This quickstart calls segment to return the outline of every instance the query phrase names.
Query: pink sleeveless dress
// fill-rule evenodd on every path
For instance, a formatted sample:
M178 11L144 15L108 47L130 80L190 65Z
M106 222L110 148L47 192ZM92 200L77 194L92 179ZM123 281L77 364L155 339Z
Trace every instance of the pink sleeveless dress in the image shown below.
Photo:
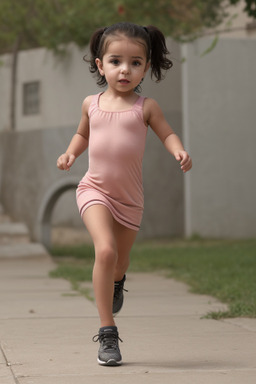
M114 112L101 110L99 106L100 93L94 96L89 109L90 130L88 151L89 159L89 168L85 175L79 183L76 193L79 211L82 216L87 208L96 204L101 204L107 207L116 221L129 228L138 231L141 223L144 205L144 200L142 180L142 162L144 153L147 130L143 118L143 109L144 97L139 97L133 107L128 110L118 111Z

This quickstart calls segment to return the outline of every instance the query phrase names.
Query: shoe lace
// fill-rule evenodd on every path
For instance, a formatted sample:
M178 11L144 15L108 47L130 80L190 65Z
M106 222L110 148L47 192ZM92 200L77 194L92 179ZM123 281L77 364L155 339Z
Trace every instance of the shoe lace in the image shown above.
M124 341L119 337L120 336L116 333L108 332L104 333L100 333L94 336L92 339L94 342L98 342L99 341L103 344L104 348L107 348L114 349L118 347L118 340L122 342Z
M122 290L126 292L128 292L128 290L124 288L124 282L115 282L114 285L114 298L118 298L120 294L120 293Z

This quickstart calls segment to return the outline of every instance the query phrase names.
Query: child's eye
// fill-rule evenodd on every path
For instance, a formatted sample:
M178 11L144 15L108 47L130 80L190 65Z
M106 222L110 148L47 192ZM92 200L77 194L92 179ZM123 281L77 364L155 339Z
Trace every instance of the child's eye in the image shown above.
M141 64L141 62L136 60L136 61L133 62L133 65L136 66L140 66Z
M136 60L133 62L134 67L135 66L141 66L142 64L140 61Z
M119 64L119 60L117 59L113 59L109 62L114 65L118 65Z

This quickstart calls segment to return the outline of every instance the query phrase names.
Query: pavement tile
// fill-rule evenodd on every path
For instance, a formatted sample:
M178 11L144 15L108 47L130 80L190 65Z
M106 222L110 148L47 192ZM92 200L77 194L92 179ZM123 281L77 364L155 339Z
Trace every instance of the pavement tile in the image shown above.
M140 273L136 274L128 274L126 284L125 286L129 292L125 294L126 302L121 314L128 316L134 314L134 307L136 307L136 316L141 316L150 315L154 316L159 314L164 315L191 315L192 313L198 316L202 316L211 311L225 310L227 306L219 302L214 298L204 295L200 295L192 294L187 286L182 283L166 277L163 275L154 275L154 278L150 278L147 274Z
M19 242L11 244L6 244L0 245L0 260L3 259L30 258L34 258L39 257L46 256L46 251L44 247L40 244L38 243L17 243Z
M3 355L1 349L0 352L0 383L3 384L15 384L15 380L13 375L9 366L7 366L6 361Z
M227 319L223 320L225 323L234 325L240 328L242 328L252 332L255 332L256 334L256 320L253 318L237 318L233 319Z
M14 377L10 374L8 372L5 374L3 373L2 375L1 370L1 366L0 368L0 383L3 384L17 384L17 382L16 382Z
M154 384L159 383L164 384L168 384L172 383L177 384L241 384L255 384L255 371L244 372L242 371L220 371L216 372L212 371L193 371L179 372L171 371L167 373L163 373L149 374L150 373L139 374L135 376L123 373L120 372L119 367L117 373L116 368L101 368L110 372L105 373L103 372L98 375L80 375L45 377L19 378L19 384L86 384L88 383L93 384L105 383L103 384Z
M74 317L80 317L84 315L96 316L96 307L89 301L79 296L77 292L71 290L70 283L62 279L55 279L49 278L49 271L54 269L57 266L51 261L42 260L34 260L30 262L26 262L19 260L12 262L1 261L0 298L0 319L30 318L65 317L70 314ZM15 284L10 284L11 279L15 281ZM76 304L82 301L83 305Z

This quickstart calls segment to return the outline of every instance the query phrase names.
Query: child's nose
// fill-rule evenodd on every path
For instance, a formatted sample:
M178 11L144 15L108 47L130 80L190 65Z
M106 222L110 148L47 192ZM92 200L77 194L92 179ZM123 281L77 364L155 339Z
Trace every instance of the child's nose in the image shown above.
M125 64L123 64L121 68L121 73L125 74L129 73L129 66Z

